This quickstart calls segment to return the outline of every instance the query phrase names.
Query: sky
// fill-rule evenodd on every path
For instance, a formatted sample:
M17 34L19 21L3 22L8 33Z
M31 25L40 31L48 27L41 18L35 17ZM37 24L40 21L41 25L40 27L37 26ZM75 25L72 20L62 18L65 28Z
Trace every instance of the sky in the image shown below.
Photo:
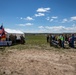
M5 29L11 31L9 30L21 31L27 33L63 33L72 32L76 32L76 0L0 0L0 25L2 25L2 23Z

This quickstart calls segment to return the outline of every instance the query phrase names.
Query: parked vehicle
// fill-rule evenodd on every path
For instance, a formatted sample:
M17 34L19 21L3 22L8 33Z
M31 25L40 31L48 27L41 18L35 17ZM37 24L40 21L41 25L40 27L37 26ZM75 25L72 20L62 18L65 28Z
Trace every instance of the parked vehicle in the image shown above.
M8 40L7 42L6 38L5 29L4 31L3 25L1 25L0 30L0 46L8 46L12 45L12 41L10 41Z
M11 46L12 45L12 41L0 41L0 46Z

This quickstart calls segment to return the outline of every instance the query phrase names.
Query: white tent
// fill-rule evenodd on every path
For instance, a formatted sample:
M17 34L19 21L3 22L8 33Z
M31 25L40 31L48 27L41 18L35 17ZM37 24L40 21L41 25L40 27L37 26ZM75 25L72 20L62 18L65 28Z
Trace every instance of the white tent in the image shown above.
M10 35L10 34L18 36L17 37L17 39L20 39L20 36L23 35L24 37L24 33L23 32L19 30L9 29L5 29L7 39Z

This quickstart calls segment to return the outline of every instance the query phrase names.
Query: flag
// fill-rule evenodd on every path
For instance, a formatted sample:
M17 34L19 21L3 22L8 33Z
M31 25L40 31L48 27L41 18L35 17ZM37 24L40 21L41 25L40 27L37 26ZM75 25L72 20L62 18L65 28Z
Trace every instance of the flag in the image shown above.
M1 25L0 30L0 34L1 36L5 35L5 31L3 27L3 25Z

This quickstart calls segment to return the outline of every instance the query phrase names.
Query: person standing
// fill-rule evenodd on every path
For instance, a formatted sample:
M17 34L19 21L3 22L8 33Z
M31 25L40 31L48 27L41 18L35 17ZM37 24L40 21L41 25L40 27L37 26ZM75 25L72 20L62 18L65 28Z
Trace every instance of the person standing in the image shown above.
M68 44L70 48L71 46L71 35L68 35Z
M15 33L14 40L15 45L16 43L17 37Z
M64 35L62 35L61 38L61 45L63 49L64 47Z
M25 43L25 39L23 35L20 36L21 40L21 44L24 44Z
M52 46L52 35L50 35L50 46Z
M71 47L74 48L74 34L72 34L71 43Z
M49 35L47 35L47 44L49 41Z

